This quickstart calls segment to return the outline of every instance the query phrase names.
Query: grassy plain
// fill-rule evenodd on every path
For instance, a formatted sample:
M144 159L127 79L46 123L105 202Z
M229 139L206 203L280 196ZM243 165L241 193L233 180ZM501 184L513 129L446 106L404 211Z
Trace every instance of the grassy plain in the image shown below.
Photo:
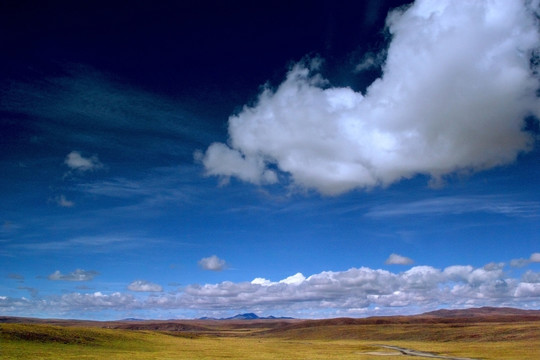
M300 322L265 328L263 323L248 322L233 327L224 323L222 328L214 324L210 331L175 331L110 329L93 326L61 326L45 324L0 323L0 359L127 359L131 360L146 359L195 359L300 359L381 360L388 359L401 360L423 358L404 355L395 350L384 348L380 345L391 345L450 356L489 359L535 360L540 359L540 321L467 323L371 324L309 323Z

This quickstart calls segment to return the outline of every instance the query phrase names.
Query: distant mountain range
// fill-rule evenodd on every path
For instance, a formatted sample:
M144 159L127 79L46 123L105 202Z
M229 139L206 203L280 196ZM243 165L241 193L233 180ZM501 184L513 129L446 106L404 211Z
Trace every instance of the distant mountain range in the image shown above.
M204 320L285 320L280 322L276 321L265 324L270 327L293 326L298 327L309 327L325 325L351 325L374 324L388 324L392 323L401 324L408 323L415 324L485 322L540 321L540 310L530 310L502 307L482 307L480 308L454 309L442 309L421 314L404 316L377 316L365 318L341 318L310 320L301 320L288 317L277 317L273 316L261 317L253 313L245 313L226 318L216 318L206 317L190 320L175 319L165 320L149 320L134 318L128 318L117 321L100 321L65 319L46 319L4 316L0 315L0 323L41 323L57 325L88 325L115 328L173 331L208 331L207 325Z
M416 315L404 316L397 316L383 317L388 319L393 318L407 318L411 319L418 318L479 318L501 316L540 316L540 310L528 310L504 307L482 307L480 308L454 309L441 309ZM230 317L224 318L202 317L197 320L263 320L282 319L291 320L296 318L290 317L277 317L273 316L261 317L253 313L243 313ZM371 318L358 319L354 321L369 321L369 319L379 319L380 317L376 316Z
M293 319L295 318L289 317L274 317L276 316L260 317L253 313L246 313L242 314L239 314L232 317L224 318L200 317L199 320L265 320L284 319L289 319L287 320Z

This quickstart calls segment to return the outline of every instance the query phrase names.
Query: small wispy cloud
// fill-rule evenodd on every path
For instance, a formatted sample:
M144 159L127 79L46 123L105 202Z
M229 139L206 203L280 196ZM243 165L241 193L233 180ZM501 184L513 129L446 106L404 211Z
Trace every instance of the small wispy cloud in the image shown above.
M528 259L522 258L516 259L512 259L509 264L513 267L524 267L532 263L540 263L540 253L532 253L530 257Z
M82 290L91 290L92 288L86 285L80 285L75 287L77 288L75 289Z
M355 68L355 72L360 72L368 70L372 70L378 68L382 66L387 55L385 51L377 53L372 53L370 52L366 54L361 61Z
M20 228L20 226L10 221L6 220L0 225L0 239L5 236L12 234Z
M11 273L7 275L7 278L14 280L23 281L25 279L23 275L15 273Z
M159 292L163 291L163 289L161 285L144 280L138 280L134 281L128 285L128 290L138 292Z
M69 200L63 195L56 196L55 199L54 199L57 205L61 207L68 208L72 207L76 204L73 201Z
M198 168L185 166L181 168L177 167L172 167L154 168L145 173L144 177L127 179L118 177L105 180L79 184L76 189L82 192L94 195L125 199L134 198L162 198L180 201L189 199L186 193L192 192L196 193L197 189L188 179L199 178Z
M89 156L91 157L86 157L82 156L80 152L76 151L71 151L66 157L64 162L71 170L81 172L93 171L104 168L104 166L98 159L97 155Z
M31 296L31 297L36 298L38 296L39 292L39 290L35 288L31 287L30 287L21 286L16 288L20 290L25 290L29 292Z
M212 271L220 271L224 270L227 266L227 264L225 260L221 259L215 255L212 255L212 256L200 259L198 263L198 264L202 269Z
M88 271L81 269L77 269L71 273L63 274L58 270L46 277L50 280L55 281L89 281L91 280L100 273L96 271Z
M385 264L390 265L409 265L414 263L414 260L410 259L410 258L393 253L392 253L385 262Z

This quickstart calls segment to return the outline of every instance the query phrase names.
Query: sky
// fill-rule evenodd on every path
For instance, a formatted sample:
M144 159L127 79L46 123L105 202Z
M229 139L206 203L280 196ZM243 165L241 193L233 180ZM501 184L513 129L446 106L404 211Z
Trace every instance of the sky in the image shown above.
M0 315L105 320L129 318L170 319L231 316L240 313L307 318L352 317L419 313L442 308L505 306L540 309L540 32L539 0L293 1L255 2L181 1L52 2L3 1L0 5L0 197Z

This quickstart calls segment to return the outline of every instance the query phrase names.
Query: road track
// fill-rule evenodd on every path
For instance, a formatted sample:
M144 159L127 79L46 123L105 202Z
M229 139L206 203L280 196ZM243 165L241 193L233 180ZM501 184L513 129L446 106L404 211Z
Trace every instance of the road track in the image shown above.
M404 348L390 345L378 345L381 347L388 349L396 350L405 355L422 357L442 359L449 360L480 360L478 359L469 358L463 357L456 357L440 355L435 354L427 352L418 351L418 350Z

